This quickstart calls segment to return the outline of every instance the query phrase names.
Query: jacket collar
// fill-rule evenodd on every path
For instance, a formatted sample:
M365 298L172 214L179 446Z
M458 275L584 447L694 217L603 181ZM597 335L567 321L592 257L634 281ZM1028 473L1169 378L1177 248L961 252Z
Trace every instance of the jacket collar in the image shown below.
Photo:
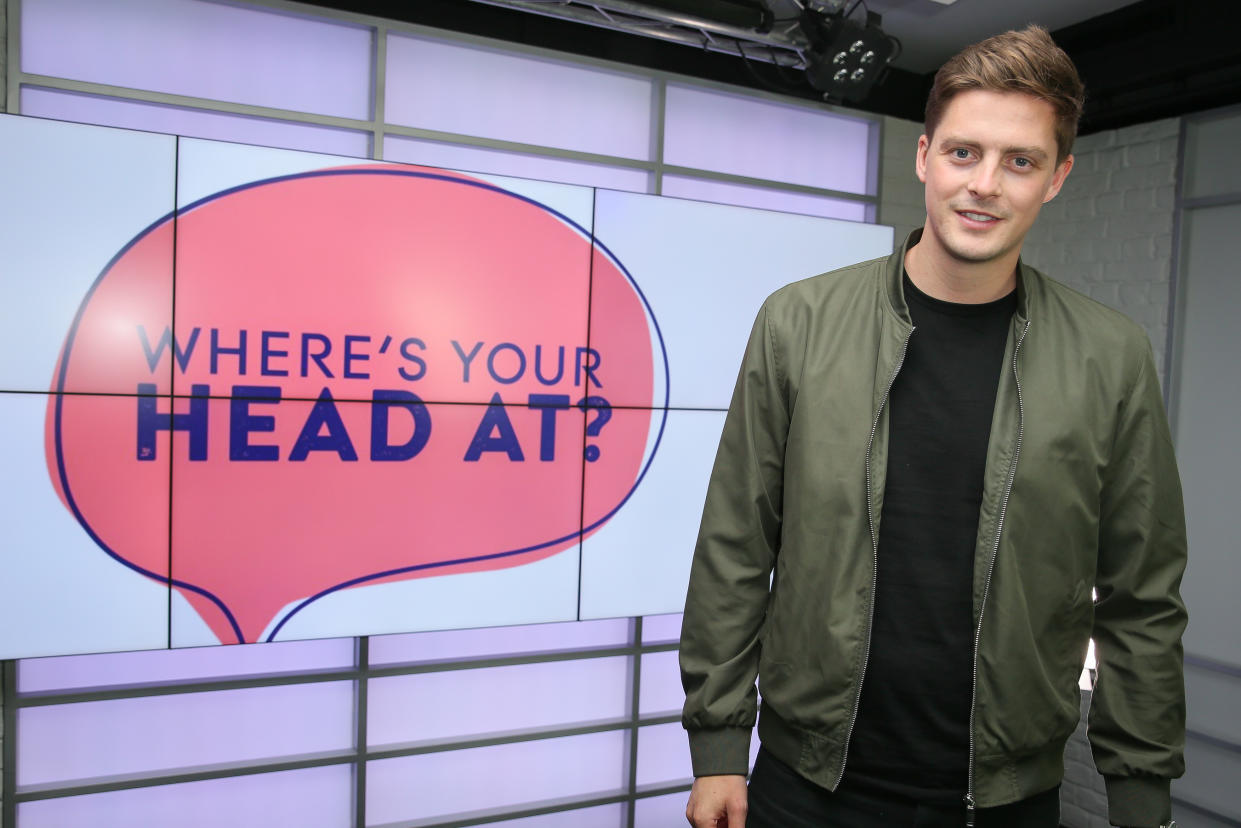
M903 244L889 256L885 270L884 290L888 306L900 319L909 324L910 317L904 296L903 285L904 262L907 251L919 242L924 229L920 227L910 233ZM1018 301L1015 316L1023 325L1028 322L1031 302L1031 294L1039 289L1041 276L1036 270L1019 259L1017 267L1017 285Z

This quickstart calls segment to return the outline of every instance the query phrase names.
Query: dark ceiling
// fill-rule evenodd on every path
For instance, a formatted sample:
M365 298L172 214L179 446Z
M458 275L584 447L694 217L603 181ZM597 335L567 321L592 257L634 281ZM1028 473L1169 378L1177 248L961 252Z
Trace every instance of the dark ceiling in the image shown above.
M1073 57L1086 84L1088 97L1081 128L1083 134L1241 102L1241 39L1226 21L1236 9L1236 0L1141 0L1133 4L1053 30L1054 39ZM313 4L588 56L754 88L766 89L806 98L819 98L798 73L773 65L630 34L464 0L354 0L310 0ZM893 67L861 104L850 104L852 108L919 121L933 72ZM943 39L958 49L962 26L950 27L945 20ZM732 5L759 5L762 0L730 0ZM936 18L928 18L925 25L935 35ZM926 54L927 37L923 35L920 52Z

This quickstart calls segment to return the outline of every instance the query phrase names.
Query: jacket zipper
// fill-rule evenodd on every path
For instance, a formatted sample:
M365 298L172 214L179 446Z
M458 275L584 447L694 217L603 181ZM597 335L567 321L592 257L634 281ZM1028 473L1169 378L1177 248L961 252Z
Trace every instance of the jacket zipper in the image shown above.
M969 729L969 750L967 791L964 799L966 806L965 828L973 828L975 824L976 803L974 797L975 767L975 720L977 699L978 659L982 623L1007 508L1015 478L1015 473L1022 443L1024 426L1024 413L1019 373L1017 369L1017 359L1020 348L1031 324L1028 320L1014 348L1012 365L1016 386L1018 409L1018 432L1005 491L1002 500L995 535L995 540L982 595L979 619L975 634L973 658L973 679Z
M874 610L878 562L877 539L873 517L873 505L871 471L871 454L879 420L886 405L896 378L906 357L908 345L915 329L912 325L905 337L897 363L891 375L875 415L865 456L866 492L868 520L872 542L873 564L871 602L861 669L859 676L853 709L842 754L840 771L834 788L839 786L843 777L848 754L849 744L855 726L859 708L862 685L868 663Z

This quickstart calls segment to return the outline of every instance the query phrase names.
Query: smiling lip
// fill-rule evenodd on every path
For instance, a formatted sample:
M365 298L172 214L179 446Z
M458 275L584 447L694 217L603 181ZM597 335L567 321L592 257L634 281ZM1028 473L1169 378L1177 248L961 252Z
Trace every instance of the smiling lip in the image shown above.
M999 217L985 212L969 210L956 210L957 214L968 221L975 224L989 224L1000 220Z

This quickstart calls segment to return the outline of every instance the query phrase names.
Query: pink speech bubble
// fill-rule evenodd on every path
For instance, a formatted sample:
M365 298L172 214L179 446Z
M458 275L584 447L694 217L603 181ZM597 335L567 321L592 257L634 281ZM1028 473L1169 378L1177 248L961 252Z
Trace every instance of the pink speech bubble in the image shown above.
M208 198L153 226L124 248L88 293L61 354L53 390L107 384L139 396L101 407L98 396L56 395L48 405L48 457L51 476L66 505L105 552L149 577L171 581L223 642L269 640L304 605L335 590L377 582L519 566L561 552L601 526L629 497L653 456L663 424L651 420L666 397L666 366L655 320L631 276L586 230L552 208L478 180L425 167L372 166L323 170L244 185ZM176 231L175 325L169 326L168 251ZM645 415L611 419L609 397L645 408ZM588 305L610 319L588 340ZM582 500L583 462L592 462L591 498Z

